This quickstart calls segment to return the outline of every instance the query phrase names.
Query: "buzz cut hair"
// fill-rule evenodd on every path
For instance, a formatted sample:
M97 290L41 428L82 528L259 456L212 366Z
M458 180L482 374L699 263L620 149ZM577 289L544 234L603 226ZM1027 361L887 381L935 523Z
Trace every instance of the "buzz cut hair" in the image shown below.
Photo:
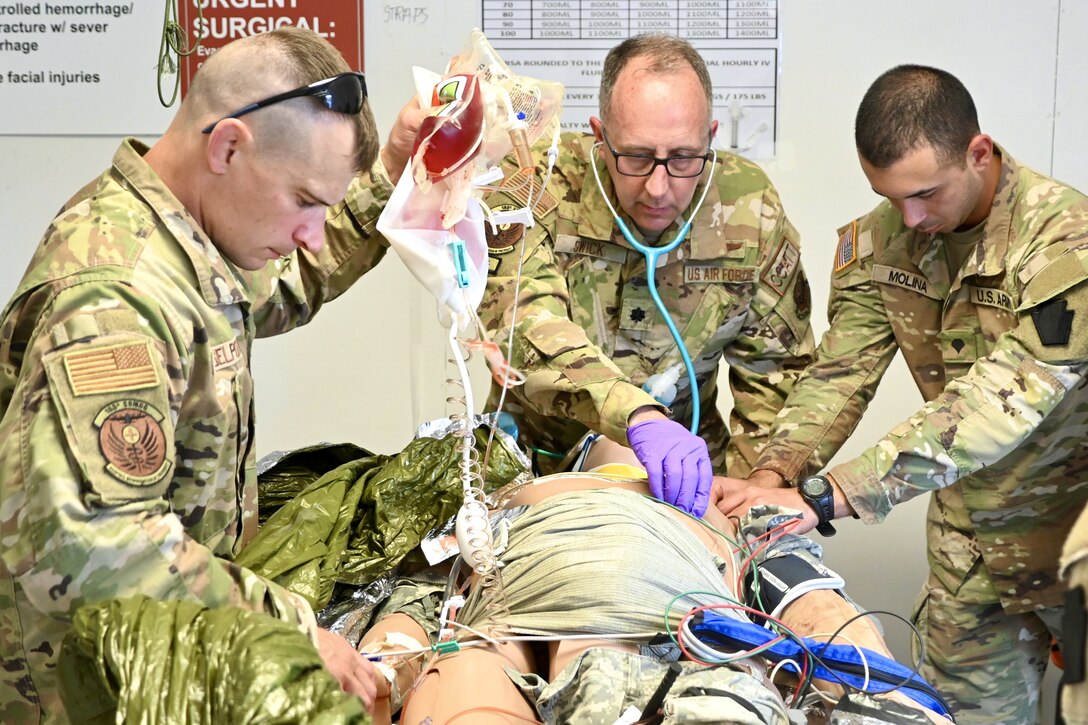
M606 123L609 116L613 90L620 74L630 61L636 58L646 58L649 62L646 70L656 74L676 73L688 67L695 73L704 92L707 104L707 124L711 122L713 99L712 84L705 60L689 42L679 37L660 33L633 35L612 48L607 54L603 65L599 95L599 112Z
M867 90L859 106L855 121L855 141L858 152L865 161L877 168L886 169L917 149L931 146L941 164L963 166L966 162L966 153L972 139L980 132L975 104L966 87L954 76L946 71L922 65L905 64L894 67L880 75Z
M285 83L293 87L299 87L350 71L348 63L334 46L313 31L292 26L285 26L275 30L235 40L214 53L194 76L187 99L194 114L222 115L258 98L271 83ZM265 132L260 144L270 148L286 148L294 145L298 137L298 116L292 116L288 109L309 115L335 113L327 109L315 98L298 98L265 110L249 122L261 125ZM354 115L336 114L350 119L355 131L356 145L353 164L357 172L370 168L377 157L380 145L376 122L368 100L364 100L360 113Z

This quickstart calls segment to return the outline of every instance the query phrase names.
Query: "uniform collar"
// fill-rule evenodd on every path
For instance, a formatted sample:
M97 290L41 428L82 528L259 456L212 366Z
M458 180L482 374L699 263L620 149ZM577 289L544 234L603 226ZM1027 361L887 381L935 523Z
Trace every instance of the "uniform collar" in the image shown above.
M963 276L991 277L1001 275L1004 271L1013 233L1012 209L1018 190L1019 165L1004 149L995 143L995 149L1001 156L1001 166L990 212L986 219L983 233L979 243L983 248L982 259L976 253L972 255L968 264L975 264L975 269ZM927 256L933 245L933 236L907 230L907 240L911 261L923 271L928 267ZM950 276L955 276L957 270L949 270Z
M144 159L149 147L134 138L126 138L114 155L113 166L124 179L134 194L142 198L160 220L166 231L173 237L189 259L196 276L201 295L210 307L244 303L249 299L241 276L230 261L225 259L197 222Z
M981 260L973 259L977 264L975 274L979 276L996 276L1004 272L1014 233L1012 213L1018 191L1019 165L1004 149L995 143L995 150L1001 155L1001 166L990 213L985 224L985 228L981 242L984 253Z

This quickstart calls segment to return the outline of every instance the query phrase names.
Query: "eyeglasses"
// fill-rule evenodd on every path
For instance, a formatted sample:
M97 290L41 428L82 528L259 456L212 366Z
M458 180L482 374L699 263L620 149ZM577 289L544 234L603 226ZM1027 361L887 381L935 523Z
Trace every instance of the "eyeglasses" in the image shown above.
M266 107L289 99L301 97L314 97L319 99L324 107L338 113L353 115L359 113L367 96L366 82L363 73L354 71L344 73L251 103L205 127L201 132L207 134L221 121L231 118L236 118Z
M644 154L618 153L608 139L606 132L602 126L602 133L606 144L616 161L616 168L619 173L628 176L641 177L650 176L659 165L663 165L670 176L680 178L688 178L698 176L702 173L706 162L710 156L709 152L697 156L685 155L675 155L662 158Z

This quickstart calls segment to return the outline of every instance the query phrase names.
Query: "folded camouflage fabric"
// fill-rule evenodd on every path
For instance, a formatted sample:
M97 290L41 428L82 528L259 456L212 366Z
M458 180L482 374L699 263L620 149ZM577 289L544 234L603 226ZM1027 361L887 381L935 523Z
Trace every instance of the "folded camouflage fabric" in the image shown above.
M338 682L323 667L320 656L305 634L290 625L263 614L234 608L209 609L198 603L181 601L157 602L141 597L110 601L80 608L74 617L73 628L64 638L57 670L66 711L73 723L206 723L210 725L281 722L328 725L371 722L358 698L342 692Z
M463 496L454 437L440 438L416 437L396 456L367 454L339 465L313 480L312 468L322 464L320 449L306 448L297 455L289 455L260 477L260 497L265 497L266 484L280 491L294 488L278 471L290 468L290 474L308 482L299 494L272 514L235 561L308 599L316 612L328 603L337 582L362 587L394 569L415 549L426 534L458 512ZM491 447L484 489L490 492L526 472L523 460L496 440ZM475 430L476 447L482 459L486 447L488 428ZM343 446L331 446L329 454L335 458L345 456Z
M662 725L728 724L735 725L788 725L791 721L778 692L744 669L725 666L708 667L691 662L669 663L654 658L596 647L588 650L573 661L550 683L533 674L524 674L508 669L507 673L529 701L535 704L539 718L546 724L613 725L632 707L641 712L647 708L663 683L675 676L656 709L661 709ZM651 721L640 714L639 721Z

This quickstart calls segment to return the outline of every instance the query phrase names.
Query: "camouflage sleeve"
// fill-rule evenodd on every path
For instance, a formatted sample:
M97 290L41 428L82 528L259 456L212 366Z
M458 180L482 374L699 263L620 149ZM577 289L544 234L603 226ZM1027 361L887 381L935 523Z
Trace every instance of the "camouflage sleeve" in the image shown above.
M1023 292L1016 327L1001 335L991 353L978 359L964 375L950 382L942 393L857 458L830 470L862 520L869 524L882 520L896 503L948 485L999 460L1016 449L1062 401L1070 390L1083 385L1088 363L1088 269L1077 253L1071 252L1053 261L1030 280ZM1079 443L1082 434L1073 432Z
M179 394L183 383L167 371L182 369L189 350L171 346L182 338L153 301L126 285L97 283L94 298L111 302L98 312L88 312L78 288L63 293L32 339L33 355L42 360L21 377L4 423L0 451L12 495L0 505L0 521L5 531L4 562L35 609L50 617L66 618L84 604L142 593L155 598L197 601L211 607L231 605L272 615L316 637L314 616L306 601L252 572L216 556L208 547L225 534L214 525L205 525L207 536L198 541L188 533L203 522L215 522L212 506L244 496L233 470L206 481L206 504L174 511L172 486L178 468L193 464L183 460L174 436L182 404L203 405ZM17 526L18 536L5 536Z
M767 444L760 452L754 468L773 470L790 482L820 470L851 434L875 393L878 383L895 355L896 343L879 290L872 281L868 266L856 265L850 272L833 280L828 310L830 327L822 337L813 362L798 379L776 418Z
M371 169L357 175L350 185L345 199L329 209L326 219L324 248L316 256L300 249L291 256L268 265L260 271L246 275L255 300L254 306L258 337L264 337L278 334L307 323L323 304L336 298L382 260L388 248L388 243L374 228L393 188L379 156Z
M521 393L540 414L572 418L618 442L626 442L627 420L634 410L644 405L661 408L652 397L633 384L601 350L590 342L584 330L572 321L569 313L570 297L565 279L556 261L547 231L540 224L526 230L519 286L517 252L521 242L515 243L515 251L500 260L498 267L489 277L485 296L479 308L479 314L493 340L502 341L504 349L514 323L511 364L527 376Z
M753 469L759 451L767 442L774 420L804 369L812 361L815 345L810 325L811 299L809 285L800 262L799 235L785 216L776 194L767 193L764 198L763 224L770 224L771 232L761 244L770 251L748 319L737 337L724 351L734 404L730 416L730 437L726 452L726 470L733 476L745 476Z

